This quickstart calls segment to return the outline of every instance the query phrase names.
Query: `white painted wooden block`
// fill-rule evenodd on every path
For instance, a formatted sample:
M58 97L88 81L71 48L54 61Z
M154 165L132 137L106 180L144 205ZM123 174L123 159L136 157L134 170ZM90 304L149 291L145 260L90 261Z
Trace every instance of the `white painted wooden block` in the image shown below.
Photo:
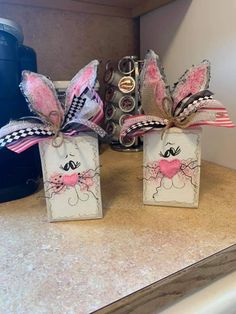
M97 137L91 135L87 134L82 134L76 137L65 138L61 146L57 148L52 145L52 140L50 139L39 144L41 160L43 172L45 195L46 199L48 216L49 221L55 221L74 220L102 218L102 207L100 187L100 169L99 164L98 141Z
M143 190L143 204L167 206L190 207L198 207L200 176L201 150L200 147L201 129L187 129L171 128L165 132L163 138L161 138L162 131L154 131L144 135L144 167Z

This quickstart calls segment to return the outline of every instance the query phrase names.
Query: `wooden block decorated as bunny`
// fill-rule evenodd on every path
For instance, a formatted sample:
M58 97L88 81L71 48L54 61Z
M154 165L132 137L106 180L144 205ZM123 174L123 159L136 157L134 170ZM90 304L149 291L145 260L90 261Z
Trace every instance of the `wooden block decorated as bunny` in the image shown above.
M28 102L30 110L36 115L23 118L17 121L12 121L7 125L0 129L0 147L5 146L16 153L20 153L34 144L39 144L43 174L45 195L49 221L57 221L102 218L102 207L100 185L100 169L98 147L98 135L102 137L106 134L98 125L103 117L103 104L94 87L96 81L98 61L94 60L77 73L70 83L66 91L65 104L59 102L53 83L43 75L23 70L22 77L21 90Z
M143 135L144 139L143 182L143 203L153 205L191 207L198 207L200 179L201 149L200 143L201 135L201 125L208 125L231 128L235 126L230 119L224 106L218 101L213 98L213 93L208 90L210 78L210 66L209 62L205 60L197 66L192 66L178 81L171 91L167 83L163 68L157 55L150 49L145 58L140 79L141 102L145 114L131 117L126 119L121 131L121 137L134 137Z
M201 155L201 129L197 128L182 129L173 127L165 131L164 137L160 131L154 131L144 135L144 144L143 187L143 203L153 205L153 204L167 206L198 207Z

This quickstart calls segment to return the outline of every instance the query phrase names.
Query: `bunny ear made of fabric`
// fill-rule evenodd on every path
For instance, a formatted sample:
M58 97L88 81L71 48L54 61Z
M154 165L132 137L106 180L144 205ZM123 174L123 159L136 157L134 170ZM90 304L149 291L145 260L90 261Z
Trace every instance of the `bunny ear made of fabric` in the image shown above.
M28 71L22 71L22 81L20 85L21 90L27 101L30 109L32 111L40 117L41 121L47 125L54 126L58 128L63 120L64 116L64 112L58 99L53 83L47 78L43 75Z
M93 60L76 74L71 81L66 91L65 104L65 110L66 114L68 112L70 107L73 103L74 97L78 97L83 93L86 88L93 89L96 81L97 75L97 69L99 64L99 60Z
M172 92L172 96L174 104L173 105L173 111L177 109L176 108L180 103L182 101L190 96L198 93L208 88L210 79L210 64L208 60L204 60L203 62L196 66L192 66L189 70L187 70L184 74L178 81L175 85Z
M167 87L165 74L159 59L159 57L153 50L149 50L145 58L144 64L140 76L140 86L142 106L145 114L150 115L157 116L162 118L164 117L162 105L163 103L163 99L167 97L170 98L169 86Z

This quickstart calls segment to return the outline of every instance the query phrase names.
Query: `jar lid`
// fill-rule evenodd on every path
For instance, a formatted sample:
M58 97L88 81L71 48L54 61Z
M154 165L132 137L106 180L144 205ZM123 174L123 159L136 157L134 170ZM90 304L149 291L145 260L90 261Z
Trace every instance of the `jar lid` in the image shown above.
M21 26L15 22L11 20L3 18L0 18L0 31L3 31L8 33L14 36L20 44L22 44L24 39L23 32Z

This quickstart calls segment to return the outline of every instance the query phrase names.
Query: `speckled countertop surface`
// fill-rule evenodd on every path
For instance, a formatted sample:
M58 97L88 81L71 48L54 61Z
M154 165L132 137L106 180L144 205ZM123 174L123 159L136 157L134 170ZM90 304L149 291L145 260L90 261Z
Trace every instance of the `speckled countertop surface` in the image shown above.
M200 204L198 209L158 207L142 205L142 186L141 175L142 153L120 153L108 150L101 154L102 170L102 189L104 212L105 216L103 220L51 223L47 223L46 208L42 190L32 196L16 201L0 204L0 313L58 313L89 313L133 292L231 245L236 243L236 172L210 163L203 162L201 173Z

